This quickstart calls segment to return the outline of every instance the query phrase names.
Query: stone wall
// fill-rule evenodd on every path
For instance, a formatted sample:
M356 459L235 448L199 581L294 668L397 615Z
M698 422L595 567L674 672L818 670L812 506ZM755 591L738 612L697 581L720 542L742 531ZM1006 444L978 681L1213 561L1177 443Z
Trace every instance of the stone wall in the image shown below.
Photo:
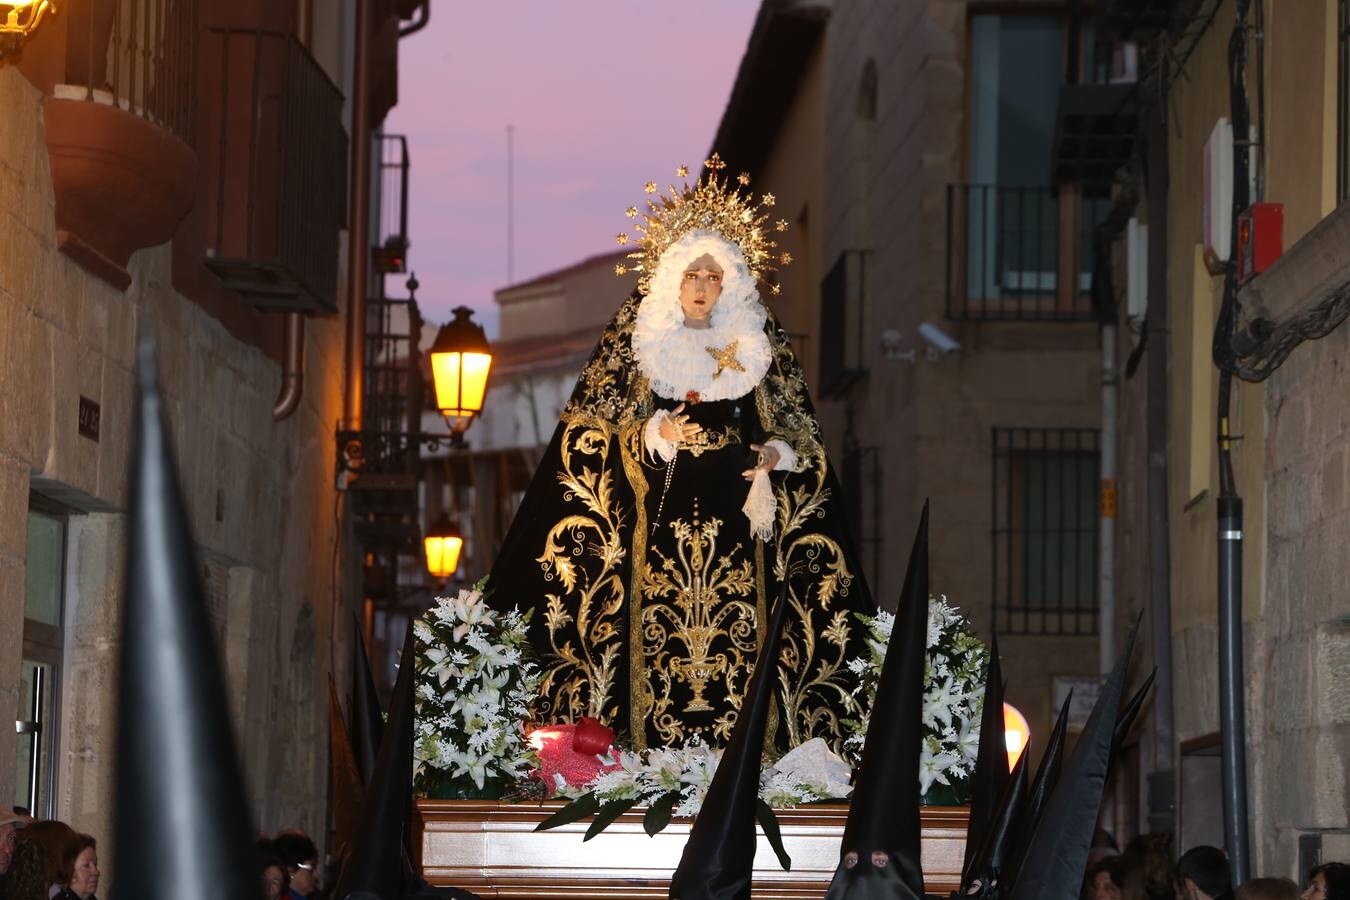
M1324 859L1345 858L1350 839L1346 775L1350 754L1350 622L1346 618L1344 545L1350 537L1350 499L1346 494L1346 362L1350 340L1343 329L1298 348L1265 384L1234 383L1232 432L1242 436L1233 453L1238 493L1244 498L1243 601L1250 827L1253 874L1300 877L1298 837L1309 832L1324 836ZM1226 51L1234 16L1227 2L1192 53L1187 79L1174 82L1170 98L1168 237L1169 333L1169 505L1175 736L1179 744L1219 732L1215 497L1218 491L1215 433L1218 375L1210 356L1210 340L1223 280L1207 275L1200 260L1203 143L1220 116L1229 116ZM1265 199L1284 204L1286 249L1335 207L1334 28L1327 27L1336 4L1323 1L1304 5L1266 4L1266 110ZM1139 378L1125 385L1122 464L1143 471L1146 447L1143 413L1146 364ZM1122 505L1122 527L1134 548L1147 549L1147 512L1143 493ZM1219 815L1219 798L1181 796L1181 816ZM1147 596L1146 573L1139 574L1129 592ZM1248 77L1248 92L1255 91L1255 70Z
M323 842L326 809L327 673L335 661L341 687L350 651L350 628L338 608L336 541L340 511L334 485L334 424L341 415L343 327L340 317L308 321L304 400L292 418L275 424L269 414L280 384L280 368L259 349L231 337L218 322L172 288L168 246L138 252L130 262L133 285L122 294L55 250L54 209L43 129L41 94L12 68L0 70L0 442L0 722L18 713L27 511L30 491L65 505L70 513L56 815L106 841L111 838L116 686L134 349L139 334L155 337L164 402L181 481L222 644L234 720L259 828L301 827ZM0 727L0 795L13 797L15 746L13 729ZM98 443L77 434L77 405L80 395L101 403L101 434Z
M932 500L931 585L970 614L986 639L992 627L992 485L991 430L996 427L1098 427L1100 423L1099 349L1092 324L957 322L946 319L947 184L965 182L968 4L962 0L903 0L889 3L847 0L835 4L828 29L825 98L825 209L821 271L827 271L842 251L867 248L872 257L863 356L868 375L847 400L822 403L822 417L837 460L848 404L853 406L860 445L877 448L881 465L878 516L864 525L881 539L879 576L871 587L879 602L894 606L902 582L907 552L924 498ZM1049 733L1052 677L1094 673L1099 667L1096 637L999 637L1012 701L1027 714L1034 736ZM927 320L961 343L960 354L930 359L916 329ZM877 117L869 122L858 115L863 66L871 58L877 69ZM885 359L879 337L885 329L900 332L902 349L918 351L915 361Z

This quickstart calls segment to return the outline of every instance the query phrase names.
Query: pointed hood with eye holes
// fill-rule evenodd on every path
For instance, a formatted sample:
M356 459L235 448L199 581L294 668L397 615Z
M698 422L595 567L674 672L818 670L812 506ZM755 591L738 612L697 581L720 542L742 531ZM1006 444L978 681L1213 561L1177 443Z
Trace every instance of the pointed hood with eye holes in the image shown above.
M963 881L968 881L976 853L983 843L997 813L997 807L1010 779L1004 721L1004 687L996 633L991 638L981 717L981 729L974 772L971 781L970 816L963 868Z
M1123 689L1138 631L1137 621L1110 676L1106 679L1091 713L1036 826L1011 892L1003 894L1014 900L1076 900L1081 888L1092 838L1110 768L1114 737Z
M829 900L923 900L925 883L920 865L920 813L919 768L923 731L922 712L925 674L928 612L928 507L925 503L909 562L898 611L880 675L867 732L860 769L853 790L841 850L841 860L825 898Z
M127 875L113 883L112 896L121 900L156 900L178 894L189 883L194 894L219 900L257 895L258 881L253 872L253 827L230 721L226 684L201 582L191 526L183 498L157 383L153 341L144 337L137 348L135 418L130 461L115 786L116 832L114 855L117 871Z
M788 584L786 580L769 622L759 660L752 675L741 710L694 824L677 868L672 877L669 896L674 900L750 900L756 843L756 816L767 721L774 700L785 612L789 605Z

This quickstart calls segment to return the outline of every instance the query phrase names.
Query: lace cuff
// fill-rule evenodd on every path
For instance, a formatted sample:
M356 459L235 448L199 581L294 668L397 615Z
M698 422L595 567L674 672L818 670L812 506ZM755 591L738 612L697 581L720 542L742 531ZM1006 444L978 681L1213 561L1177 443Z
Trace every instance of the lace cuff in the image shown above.
M776 438L765 442L764 446L775 448L779 454L779 459L773 468L777 471L797 471L798 463L798 458L794 450L784 440Z
M662 409L655 412L647 422L644 429L644 443L648 456L654 461L658 460L663 463L667 463L676 456L678 449L676 442L666 440L661 436L660 431L662 424L671 417L667 410Z

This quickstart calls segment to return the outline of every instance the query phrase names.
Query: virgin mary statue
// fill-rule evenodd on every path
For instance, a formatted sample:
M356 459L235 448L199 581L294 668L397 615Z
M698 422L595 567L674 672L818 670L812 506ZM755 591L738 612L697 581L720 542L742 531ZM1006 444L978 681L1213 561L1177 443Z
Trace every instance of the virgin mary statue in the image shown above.
M724 164L714 155L699 182L652 197L632 239L621 233L618 242L636 247L618 273L636 269L640 286L610 320L578 381L489 576L488 588L496 605L534 607L530 640L544 676L533 715L539 722L556 723L591 716L615 728L627 747L680 746L695 738L717 747L728 739L762 643L770 609L781 594L790 605L778 665L776 703L770 726L775 745L784 750L819 735L837 749L845 736L843 723L856 714L856 677L847 662L866 653L858 612L876 612L845 536L839 498L802 372L783 330L761 300L756 283L790 256L777 253L771 234L788 223L769 224L770 194L757 202L719 174Z

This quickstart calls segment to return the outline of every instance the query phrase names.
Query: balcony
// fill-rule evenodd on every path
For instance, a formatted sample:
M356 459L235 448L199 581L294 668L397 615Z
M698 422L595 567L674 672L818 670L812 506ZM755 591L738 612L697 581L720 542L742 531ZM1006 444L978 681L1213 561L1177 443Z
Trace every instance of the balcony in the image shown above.
M66 15L52 19L50 33L25 56L24 72L49 95L44 107L45 135L52 169L58 246L81 265L123 290L131 283L125 267L132 252L168 241L193 202L197 158L192 146L196 100L196 4L143 0L111 0L71 6Z
M378 183L378 235L372 250L372 272L376 274L399 274L408 272L408 208L409 162L407 139L402 135L379 134L373 137L375 156L379 161L380 173Z
M1080 196L1074 189L1025 188L960 184L947 186L946 316L953 320L1069 322L1093 321L1095 315L1090 295L1090 279L1094 258L1091 236L1093 228L1109 208L1110 199Z
M1141 39L1156 22L1158 13L1151 3L1138 0L1124 5L1118 14L1082 21L1082 2L1077 0L1069 39L1068 63L1059 94L1054 141L1054 184L1074 184L1085 193L1108 194L1118 171L1131 157L1138 128L1138 80L1140 67ZM1083 53L1077 49L1087 41Z
M201 59L213 92L211 114L203 118L199 148L202 155L206 228L206 266L248 303L263 311L335 312L337 308L339 236L346 210L346 136L342 124L343 94L294 35L270 30L212 28L204 36Z

